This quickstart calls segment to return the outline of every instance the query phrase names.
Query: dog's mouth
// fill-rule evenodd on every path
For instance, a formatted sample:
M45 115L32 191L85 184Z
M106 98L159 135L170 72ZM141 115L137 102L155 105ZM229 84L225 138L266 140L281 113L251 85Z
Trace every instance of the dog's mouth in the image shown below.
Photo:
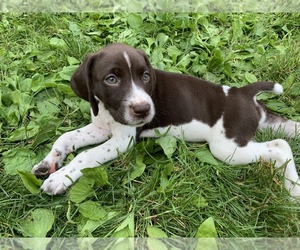
M114 120L124 125L126 125L136 127L140 127L152 121L152 120L154 116L154 111L151 107L151 111L150 111L146 114L142 116L140 115L136 115L135 113L131 111L131 109L127 107L127 108L115 110L110 110L110 114L113 116Z
M149 122L151 121L141 121L133 124L127 124L129 125L137 127L139 127L143 126Z
M131 126L140 127L150 122L153 118L155 113L154 106L152 102L141 102L139 103L126 105L122 106L124 107L123 109L119 109L118 116L122 119L120 119L123 124Z
M153 119L153 115L150 115L150 114L146 117L141 118L134 116L132 116L131 119L125 119L125 123L128 125L138 127L140 127L148 123Z

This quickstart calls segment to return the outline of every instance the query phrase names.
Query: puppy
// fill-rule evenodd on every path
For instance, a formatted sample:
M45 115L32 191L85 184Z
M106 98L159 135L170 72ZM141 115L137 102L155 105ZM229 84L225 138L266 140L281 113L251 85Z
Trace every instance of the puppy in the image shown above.
M264 142L253 142L253 136L256 130L270 127L275 130L281 128L291 137L295 136L300 127L300 123L285 119L269 111L263 103L256 100L256 95L264 90L278 94L284 92L281 84L270 82L258 82L239 88L218 85L195 77L153 69L146 54L142 51L120 43L115 43L108 46L95 53L88 55L85 60L72 77L71 82L72 88L77 95L90 103L92 112L92 123L82 128L61 135L54 144L52 150L41 162L34 166L32 172L38 177L45 179L41 189L47 193L55 195L64 193L70 185L82 175L81 169L94 167L116 158L119 153L123 153L134 144L131 142L140 137L156 137L155 130L164 133L192 142L207 142L211 152L216 158L229 164L248 164L261 159L265 161L274 161L276 168L286 164L284 173L285 179L285 186L292 196L300 197L300 183L293 158L291 148L285 140L280 139ZM93 144L101 144L79 154L67 165L63 167L63 161L68 154L82 147Z

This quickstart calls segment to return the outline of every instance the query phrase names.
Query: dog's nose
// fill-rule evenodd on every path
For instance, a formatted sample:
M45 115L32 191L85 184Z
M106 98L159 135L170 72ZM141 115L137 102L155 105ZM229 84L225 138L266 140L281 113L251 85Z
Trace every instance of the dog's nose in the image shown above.
M131 105L131 108L135 116L140 117L144 117L148 115L150 111L151 106L150 105L148 102L142 102L140 103L136 103L138 104Z

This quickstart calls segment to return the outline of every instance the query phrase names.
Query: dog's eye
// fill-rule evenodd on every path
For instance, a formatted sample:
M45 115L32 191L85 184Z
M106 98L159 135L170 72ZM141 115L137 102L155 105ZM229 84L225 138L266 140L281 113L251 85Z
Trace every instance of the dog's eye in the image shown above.
M147 72L146 71L143 75L142 79L144 82L148 82L150 79L150 74Z
M117 80L116 76L112 75L108 76L105 80L108 84L116 84L118 80Z

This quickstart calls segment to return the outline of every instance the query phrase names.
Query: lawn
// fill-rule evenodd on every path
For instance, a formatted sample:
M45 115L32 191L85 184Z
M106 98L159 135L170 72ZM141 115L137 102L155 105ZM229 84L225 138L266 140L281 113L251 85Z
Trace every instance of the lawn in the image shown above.
M95 51L107 44L114 42L123 42L142 49L149 55L151 63L155 68L194 75L214 82L231 86L242 86L258 80L270 80L280 82L286 91L282 96L262 94L260 99L265 101L269 108L288 118L300 121L300 14L286 13L269 14L247 13L236 14L224 13L205 14L197 13L39 13L7 14L1 13L0 18L0 155L0 202L1 206L0 221L0 237L174 237L296 237L300 235L300 213L299 204L291 199L282 184L282 178L271 163L259 162L251 165L229 166L214 159L208 150L206 144L188 143L166 136L156 139L146 139L141 141L131 150L114 161L84 172L84 176L64 195L55 197L39 192L40 181L35 179L30 173L31 168L45 156L58 136L65 132L85 125L90 122L89 104L76 96L69 87L69 78L88 52ZM286 137L279 131L256 132L255 140L260 141ZM300 139L287 139L293 149L296 165L300 165ZM71 161L75 154L71 154L66 161Z

